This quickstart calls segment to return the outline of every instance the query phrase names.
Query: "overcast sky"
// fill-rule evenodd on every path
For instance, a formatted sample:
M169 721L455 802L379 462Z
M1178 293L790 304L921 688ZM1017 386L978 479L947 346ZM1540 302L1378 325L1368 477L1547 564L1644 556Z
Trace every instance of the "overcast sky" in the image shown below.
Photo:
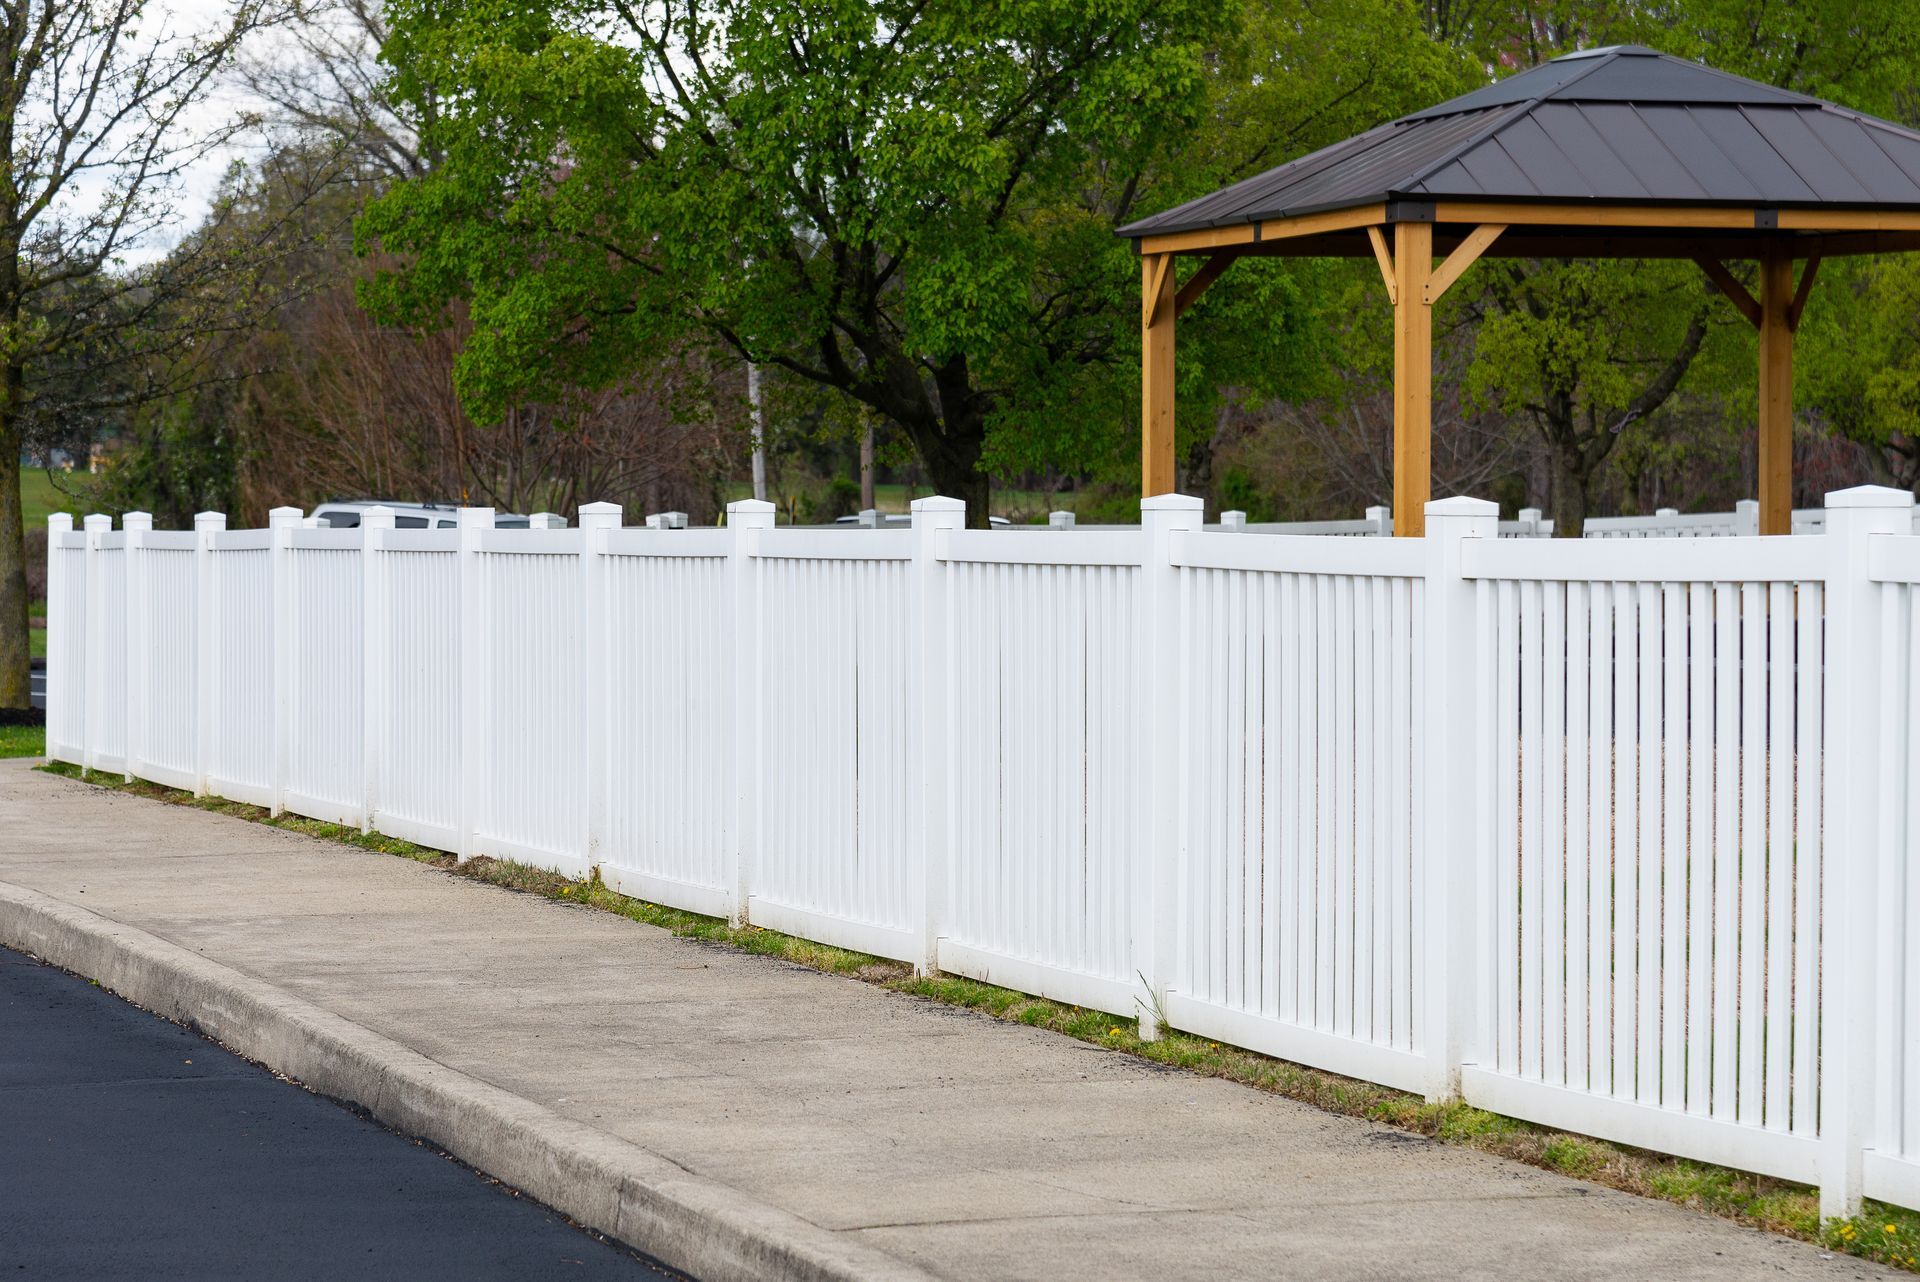
M174 218L168 227L129 249L125 257L131 263L146 262L163 255L205 217L225 170L236 159L245 159L262 144L257 137L204 157L182 176ZM222 24L231 7L231 0L152 0L148 13L178 32L206 32ZM187 125L193 130L213 129L254 105L230 76L188 114ZM76 202L87 199L89 192L82 188L72 197ZM161 24L150 21L145 25L152 31Z

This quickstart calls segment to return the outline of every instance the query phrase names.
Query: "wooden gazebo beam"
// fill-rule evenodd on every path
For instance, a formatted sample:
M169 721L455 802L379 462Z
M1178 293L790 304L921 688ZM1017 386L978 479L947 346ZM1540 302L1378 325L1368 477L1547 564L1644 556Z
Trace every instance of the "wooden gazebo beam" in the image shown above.
M1760 525L1762 533L1788 533L1791 520L1792 339L1820 257L1920 249L1920 210L1778 209L1767 207L1434 200L1376 204L1137 238L1143 264L1142 493L1148 497L1175 489L1174 322L1234 260L1257 256L1376 256L1395 315L1395 527L1400 535L1423 533L1425 503L1431 492L1431 306L1479 256L1694 258L1739 307L1746 292L1722 263L1749 258L1761 262L1761 299L1746 298L1742 310L1759 330ZM1209 260L1182 285L1177 285L1174 258L1203 255ZM1796 286L1792 266L1796 257L1808 262ZM1447 257L1437 270L1432 263L1436 249Z

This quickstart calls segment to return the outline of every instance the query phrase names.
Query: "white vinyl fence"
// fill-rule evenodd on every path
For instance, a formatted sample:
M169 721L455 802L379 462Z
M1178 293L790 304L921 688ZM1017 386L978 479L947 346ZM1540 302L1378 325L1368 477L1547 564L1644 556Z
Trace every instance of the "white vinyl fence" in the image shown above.
M1020 988L1363 1078L1623 1142L1820 1185L1828 1214L1854 1210L1863 1194L1920 1208L1920 542L1909 495L1870 487L1829 496L1820 534L1566 541L1503 537L1492 504L1457 498L1430 504L1425 539L1334 538L1203 529L1197 499L1147 499L1140 528L967 531L958 502L919 500L910 529L775 529L769 504L734 503L724 529L622 528L617 507L588 504L577 528L494 529L490 510L465 509L458 530L399 530L377 509L358 529L313 529L282 508L268 530L230 531L211 513L190 532L155 532L148 517L51 519L49 745L54 758L372 829L456 851L600 875L622 892Z

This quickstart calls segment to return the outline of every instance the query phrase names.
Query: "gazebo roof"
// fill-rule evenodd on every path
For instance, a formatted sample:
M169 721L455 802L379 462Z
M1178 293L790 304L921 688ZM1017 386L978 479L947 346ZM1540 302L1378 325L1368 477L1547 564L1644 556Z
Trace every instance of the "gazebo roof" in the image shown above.
M1778 89L1636 45L1573 53L1424 111L1414 113L1121 229L1120 235L1141 238L1251 225L1259 241L1259 223L1368 206L1387 206L1387 218L1433 216L1432 202L1517 204L1756 209L1755 219L1714 224L1728 229L1783 230L1794 224L1763 211L1786 209L1920 210L1920 133L1821 100ZM1350 234L1338 247L1315 235L1317 252L1369 253L1362 238ZM1619 236L1618 227L1585 234Z

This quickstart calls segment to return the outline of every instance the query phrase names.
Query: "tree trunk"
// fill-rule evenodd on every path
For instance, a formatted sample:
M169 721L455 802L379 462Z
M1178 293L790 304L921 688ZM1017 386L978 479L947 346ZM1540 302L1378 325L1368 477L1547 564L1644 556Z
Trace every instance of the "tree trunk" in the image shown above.
M1580 538L1584 536L1584 524L1588 511L1588 477L1578 446L1556 444L1553 454L1552 516L1555 523L1555 537Z
M971 528L988 528L990 489L989 479L978 467L975 461L958 457L952 452L943 451L925 459L935 495L960 499L966 506L966 525Z
M29 641L26 560L20 478L22 442L17 420L11 410L0 407L0 709L24 709L30 707Z

